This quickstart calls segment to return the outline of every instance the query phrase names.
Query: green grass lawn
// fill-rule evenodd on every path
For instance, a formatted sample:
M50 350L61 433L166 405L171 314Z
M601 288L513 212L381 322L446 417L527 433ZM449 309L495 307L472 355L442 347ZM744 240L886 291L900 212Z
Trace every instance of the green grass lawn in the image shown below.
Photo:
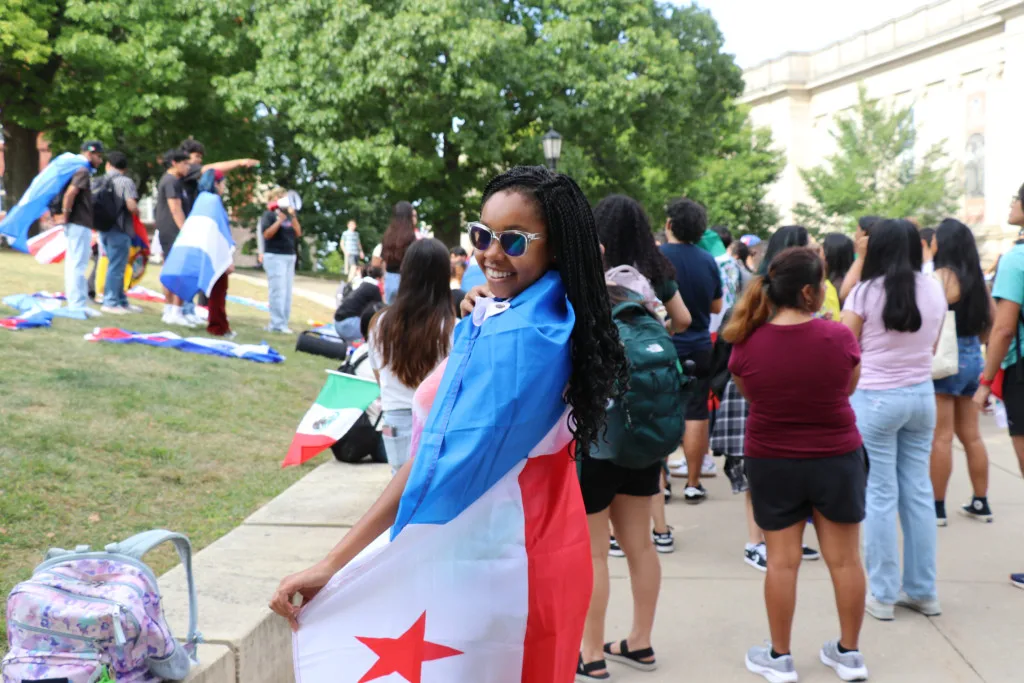
M139 531L160 527L187 533L197 551L219 537L331 454L300 468L279 468L297 424L323 385L325 371L338 363L294 351L295 337L263 333L268 314L228 302L228 314L240 342L255 343L265 340L288 358L283 364L273 365L188 354L169 349L87 342L82 337L95 326L120 327L140 332L162 332L161 305L137 302L147 311L133 316L106 316L86 322L57 318L50 329L0 331L0 596L4 600L15 583L29 576L48 548L88 544L98 548ZM0 250L0 298L9 294L64 290L63 265L41 266L28 256ZM305 329L307 318L330 319L331 311L296 297L291 327ZM267 289L239 282L230 284L229 293L266 301ZM148 558L160 574L178 562L172 549L164 549ZM159 266L153 266L142 284L159 290ZM205 330L177 330L180 334L205 335ZM0 318L15 313L0 305ZM3 613L0 609L0 632L5 632Z

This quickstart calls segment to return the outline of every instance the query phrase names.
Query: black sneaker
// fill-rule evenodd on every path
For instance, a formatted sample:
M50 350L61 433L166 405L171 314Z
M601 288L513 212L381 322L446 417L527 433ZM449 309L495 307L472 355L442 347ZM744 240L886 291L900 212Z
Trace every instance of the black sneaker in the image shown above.
M802 559L812 561L820 559L821 556L819 551L815 549L805 545L803 545L802 550Z
M948 521L944 501L935 501L936 523L938 527L944 527L948 525Z
M702 503L707 498L707 492L701 484L694 486L687 486L684 492L684 498L687 503L694 504Z
M993 515L986 499L980 499L974 496L971 503L961 506L960 513L966 517L980 522L989 523L993 522Z
M625 557L625 554L621 547L614 536L611 536L610 540L609 551L609 556L614 557Z
M765 573L767 569L766 548L764 542L753 546L746 546L744 554L744 561L749 565Z
M670 553L674 552L674 539L672 533L672 527L668 527L667 531L662 533L652 532L652 537L656 551L660 553Z

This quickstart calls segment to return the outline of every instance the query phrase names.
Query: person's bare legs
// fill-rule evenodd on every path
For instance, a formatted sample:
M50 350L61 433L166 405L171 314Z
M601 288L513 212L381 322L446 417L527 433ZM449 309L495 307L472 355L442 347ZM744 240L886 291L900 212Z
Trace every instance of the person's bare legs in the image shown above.
M968 469L974 496L983 498L987 496L987 492L989 480L989 461L987 451L979 430L979 409L970 397L955 397L955 403L953 428L966 453Z
M653 530L657 533L664 533L668 531L667 520L665 510L665 500L663 492L668 474L662 469L660 484L662 491L651 497L651 516L653 519Z
M764 535L754 518L751 494L749 490L745 493L745 501L748 536L748 542L754 545L760 544L764 542Z
M594 584L586 619L581 650L583 661L588 664L603 659L604 627L610 589L608 563L610 510L606 509L599 512L587 515L590 539ZM649 510L645 522L645 526L649 524ZM597 675L605 670L596 670ZM620 529L616 528L616 533L621 533Z
M685 424L685 430L683 442L683 449L688 468L687 486L695 487L699 485L701 469L704 457L708 450L709 440L709 420L687 420Z
M954 434L954 425L955 403L953 396L942 394L936 394L937 417L931 453L930 466L930 473L934 494L935 502L944 502L947 494L948 484L952 470L952 442Z
M813 515L815 528L824 559L832 579L840 624L840 644L844 649L859 650L859 637L865 613L866 580L860 555L860 524L841 524L829 521L816 510Z
M611 505L611 517L620 545L625 553L628 562L633 601L633 624L626 641L630 651L642 650L650 647L657 601L660 590L661 576L660 562L651 538L650 525L652 499L660 496L644 497L617 495ZM613 652L619 653L619 643L617 639L611 646Z
M796 601L796 590L798 573L802 558L802 538L806 520L801 521L781 531L764 531L767 550L767 570L764 586L765 601L768 617L772 648L779 654L790 654L792 624Z
M1019 468L1023 476L1024 474L1024 436L1012 436L1011 439L1018 461Z

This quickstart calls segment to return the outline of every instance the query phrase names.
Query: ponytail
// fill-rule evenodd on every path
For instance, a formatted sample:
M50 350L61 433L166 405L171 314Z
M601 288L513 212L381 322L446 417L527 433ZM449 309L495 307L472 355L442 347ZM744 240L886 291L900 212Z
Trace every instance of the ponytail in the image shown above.
M738 344L749 338L755 330L768 321L772 314L773 306L768 293L769 281L767 276L756 276L747 286L741 299L736 305L729 321L722 333L722 337L731 344Z

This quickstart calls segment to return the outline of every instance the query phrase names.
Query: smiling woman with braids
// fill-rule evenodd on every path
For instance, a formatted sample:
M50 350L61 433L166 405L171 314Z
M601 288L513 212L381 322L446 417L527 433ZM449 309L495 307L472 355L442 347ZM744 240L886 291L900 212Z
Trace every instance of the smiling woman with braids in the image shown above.
M493 179L485 189L480 220L467 227L488 286L474 289L462 306L469 315L458 324L449 359L422 382L414 398L412 460L401 467L378 501L326 557L311 568L283 580L270 605L297 628L317 627L340 662L345 640L321 623L326 608L344 609L346 577L366 568L343 569L374 540L391 529L391 542L366 562L382 559L404 539L436 531L438 524L457 523L473 510L473 526L462 525L469 538L450 548L434 536L406 566L408 575L377 574L375 588L366 587L367 572L358 575L361 593L345 597L352 602L373 591L389 593L402 586L402 603L418 614L438 604L431 577L460 576L458 600L473 607L473 634L457 644L461 655L447 660L450 681L482 680L481 659L489 681L568 681L574 676L592 584L589 532L573 456L585 455L605 425L607 404L629 380L625 357L611 314L594 218L585 197L572 179L538 167L517 167ZM409 627L399 610L374 609L374 616L397 634ZM303 614L291 602L296 593L309 601L340 571L327 592ZM528 557L528 590L506 575ZM501 559L498 575L479 576L489 566L479 561L486 551ZM494 509L492 490L510 491ZM493 538L501 539L500 548L486 548ZM430 613L454 609L450 604ZM487 585L479 596L472 590Z

